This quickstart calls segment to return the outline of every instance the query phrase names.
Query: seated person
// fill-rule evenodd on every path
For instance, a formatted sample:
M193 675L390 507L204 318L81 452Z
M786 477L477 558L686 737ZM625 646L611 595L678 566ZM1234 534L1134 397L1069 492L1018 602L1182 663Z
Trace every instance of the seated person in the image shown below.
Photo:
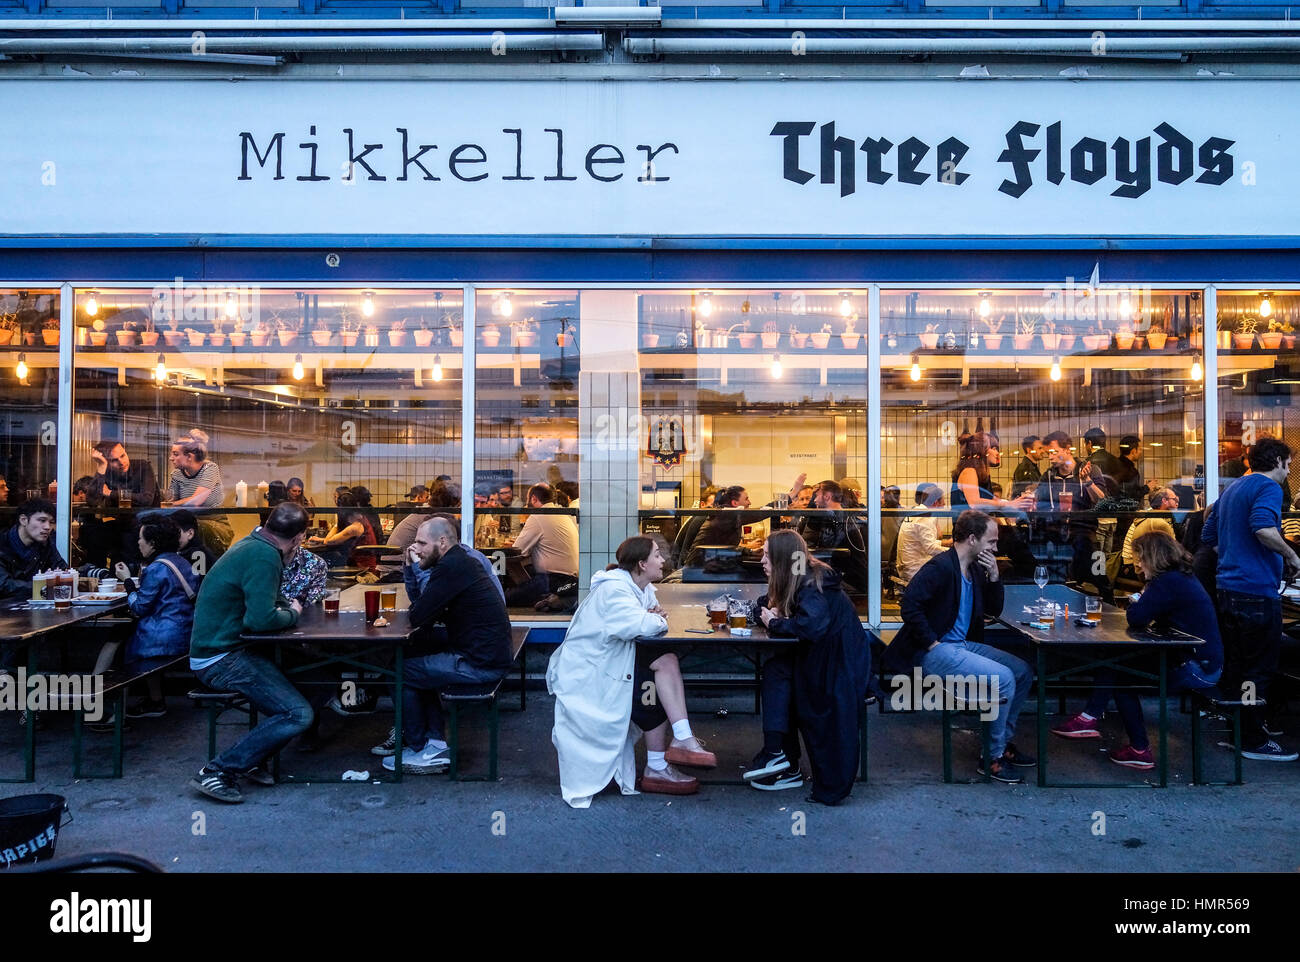
M199 535L199 524L194 514L187 509L175 509L165 513L177 526L180 536L178 553L191 567L195 574L202 578L216 562L217 557L207 546Z
M812 506L826 513L803 515L798 522L797 530L812 552L833 552L837 549L847 550L847 561L832 564L839 570L843 564L842 573L847 590L861 594L867 590L867 547L865 518L838 513L850 507L844 499L853 497L834 480L825 480L817 485Z
M765 516L762 512L744 511L752 505L748 492L743 486L735 485L721 490L715 497L715 508L724 509L706 519L699 529L686 553L684 564L695 567L704 563L703 546L719 546L738 547L741 543L743 526L760 522Z
M450 767L450 752L445 739L439 692L448 686L497 683L510 668L511 629L506 607L492 579L460 544L456 526L444 517L430 517L420 527L410 552L429 576L422 590L410 605L409 618L415 641L428 640L436 631L446 642L445 650L405 659L402 711L404 748L400 762L404 773L428 775ZM385 768L393 771L397 763L391 754L382 761ZM445 623L445 634L434 625Z
M534 573L533 578L507 592L507 602L512 606L531 606L544 599L547 595L560 593L576 582L579 563L578 530L572 516L560 514L531 514L516 539L506 545L516 549L531 560ZM554 508L554 492L548 484L535 484L529 489L527 506L531 509Z
M1023 781L1012 767L1033 767L1037 760L1019 751L1011 741L1032 681L1032 672L1025 661L984 643L984 616L996 616L1002 612L1005 594L995 556L999 529L991 516L975 510L966 510L956 519L953 529L953 547L926 563L906 587L900 606L904 626L886 650L887 663L891 672L910 672L919 665L926 675L951 676L984 676L997 679L999 697L1007 700L990 723L992 760L982 757L978 773L1011 785Z
M768 578L768 592L758 600L761 619L772 637L797 637L799 646L769 659L763 675L763 710L764 746L744 776L756 788L772 791L802 785L799 769L799 733L809 749L814 788L809 800L835 806L850 794L859 766L859 718L870 680L870 648L852 602L841 587L839 575L826 564L808 557L808 547L795 531L775 531L764 547L763 566ZM800 561L805 562L806 573L795 574Z
M17 509L17 521L0 540L0 599L19 600L31 597L33 575L40 571L66 569L67 565L55 547L53 538L56 510L54 504L46 499L36 498L26 502Z
M1203 638L1206 643L1194 649L1171 649L1171 652L1192 652L1171 672L1168 692L1213 691L1222 674L1224 657L1214 604L1193 572L1191 556L1166 532L1155 530L1140 535L1133 543L1134 565L1148 582L1140 596L1135 594L1126 614L1130 628L1141 629L1153 623ZM1116 671L1102 666L1096 670L1093 693L1083 711L1051 729L1054 735L1075 739L1101 738L1098 721L1113 696L1130 743L1109 755L1111 762L1148 771L1155 765L1146 732L1140 700L1135 692L1115 687L1120 678Z
M936 518L922 514L908 516L899 527L897 553L897 569L899 577L905 582L909 582L926 562L947 550L939 536ZM926 512L944 508L945 501L942 489L936 484L927 482L918 485L915 495L917 509Z
M377 567L377 560L371 552L355 552L357 545L374 544L375 535L368 516L364 509L354 505L341 506L336 522L323 538L314 536L306 541L309 547L327 549L316 553L331 567L351 566L370 569Z
M668 628L652 585L663 573L664 559L654 538L633 535L618 546L615 563L592 577L590 592L573 617L563 642L551 657L547 672L547 689L555 698L555 719L552 740L558 754L562 798L573 808L589 808L592 798L614 781L624 795L640 791L676 795L692 794L698 790L698 779L675 770L673 764L715 768L717 759L694 736L687 718L684 689L676 654L636 643L638 637L661 634ZM644 731L648 760L640 780L635 778L635 742Z
M1175 530L1169 518L1138 518L1129 526L1122 548L1122 563L1128 565L1135 565L1134 543L1138 537L1153 531L1165 533L1168 537L1177 540ZM1154 512L1170 512L1178 509L1178 497L1170 488L1158 488L1148 495L1149 506L1147 510Z
M173 658L189 651L195 603L200 580L191 567L178 553L181 532L173 520L154 514L139 525L138 549L145 563L138 584L131 579L127 564L119 562L114 570L128 593L127 603L131 614L138 619L126 649L124 669L130 673L153 659ZM146 678L147 696L128 706L125 713L126 718L157 718L166 715L161 673L153 673ZM111 648L115 653L118 642L109 642L104 649ZM96 674L107 669L107 664L96 668ZM101 650L100 660L103 664L105 651Z

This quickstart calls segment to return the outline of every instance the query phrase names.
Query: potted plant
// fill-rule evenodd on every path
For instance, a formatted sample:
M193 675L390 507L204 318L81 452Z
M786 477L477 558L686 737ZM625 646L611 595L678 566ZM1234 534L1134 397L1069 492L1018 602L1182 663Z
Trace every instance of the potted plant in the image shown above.
M813 345L819 349L824 349L828 347L832 331L831 324L825 323L820 332L814 332L810 335Z
M115 332L116 339L120 347L130 347L135 345L138 334L137 325L131 321L126 321L119 330Z
M242 347L244 344L248 335L243 329L244 323L243 318L238 318L233 321L232 327L232 331L229 335L232 347Z
M332 339L332 332L327 322L323 318L318 317L310 333L311 338L315 346L320 347L324 347L329 345Z
M143 329L139 331L139 340L143 346L155 346L159 338L159 333L155 328L154 318L151 313L146 316Z
M792 348L801 349L806 347L808 343L809 337L807 333L800 331L797 325L792 324L788 332L790 341Z
M917 334L922 348L931 349L937 348L939 336L937 323L932 324L926 323L924 332Z
M58 346L60 334L59 325L59 318L53 316L48 318L42 323L41 334L43 342L46 346Z
M424 316L419 317L419 328L412 330L412 335L417 347L427 348L431 346L436 333Z
M1168 334L1163 328L1159 328L1153 325L1147 332L1147 342L1149 347L1153 350L1164 350L1168 339Z
M351 347L356 345L360 332L357 324L348 311L340 310L340 326L339 335L341 344L345 347Z
M1002 341L1004 336L1000 331L1002 322L1001 318L995 320L991 317L982 321L986 331L984 338L984 343L987 349L992 350L998 350Z
M1028 351L1032 345L1037 326L1034 318L1024 318L1017 322L1016 331L1013 335L1013 343L1016 351Z
M275 328L275 332L281 347L288 347L298 338L300 321L292 322L277 318Z
M108 337L108 333L105 322L101 319L96 318L92 323L92 328L89 334L90 341L93 346L102 346L106 345Z
M653 318L649 318L647 322L645 330L641 336L641 345L643 349L652 349L658 347L659 335L655 331Z
M1056 330L1055 322L1047 321L1039 333L1040 340L1045 351L1053 354L1058 348L1059 336Z
M764 329L760 336L763 348L767 350L771 350L778 347L781 335L776 320L766 322Z
M393 321L387 334L388 339L390 346L399 347L404 345L406 337L406 323L404 319Z
M1277 350L1281 347L1283 338L1282 325L1274 319L1270 319L1267 331L1259 333L1258 337L1262 347L1268 350Z
M539 335L536 319L530 316L511 324L513 331L512 336L516 347L534 347L537 343ZM645 337L643 335L643 344Z
M572 323L568 323L556 336L557 345L561 347L569 347L574 345L576 334L576 328Z
M741 324L735 325L727 331L729 335L738 327L744 328L740 334L735 335L741 348L753 348L758 346L759 340L759 334L749 331L750 323L747 318Z
M1131 350L1134 346L1136 336L1131 324L1128 321L1121 323L1115 335L1115 342L1118 349L1123 350Z
M212 323L213 331L208 335L209 339L209 343L213 346L223 346L227 336L224 330L224 321L219 317L214 319Z
M1077 336L1073 329L1065 325L1060 325L1057 329L1057 351L1063 353L1073 350Z
M454 317L448 319L448 337L450 345L458 348L463 346L464 331L463 330L463 320L458 320Z
M1081 339L1085 349L1092 351L1100 351L1109 348L1110 337L1109 333L1094 326L1091 326L1086 334L1082 335Z
M196 347L203 347L206 337L205 333L192 328L187 328L183 331L188 340L189 346Z
M1294 348L1296 344L1296 336L1295 329L1291 322L1288 320L1282 322L1279 326L1279 330L1283 333L1282 344L1283 348L1289 350Z
M845 325L845 331L840 335L843 346L847 349L856 349L861 336L856 330L856 315L846 318Z
M489 347L494 347L498 346L501 338L501 329L494 323L490 323L481 330L480 336L484 346Z
M1246 316L1241 319L1231 337L1233 349L1241 350L1248 350L1252 348L1258 323L1254 317Z
M0 345L8 345L17 330L17 322L16 324L17 312L12 313L4 313L0 314Z
M379 347L379 330L377 325L370 323L364 325L361 329L362 342L365 347Z

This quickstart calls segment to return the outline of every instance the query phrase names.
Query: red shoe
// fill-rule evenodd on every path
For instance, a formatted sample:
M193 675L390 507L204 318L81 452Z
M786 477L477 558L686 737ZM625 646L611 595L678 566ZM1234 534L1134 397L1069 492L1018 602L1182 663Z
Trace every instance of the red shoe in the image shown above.
M1098 728L1096 719L1090 720L1084 719L1081 714L1077 714L1066 721L1056 726L1051 729L1052 734L1071 739L1100 738L1100 732Z
M698 791L699 784L697 778L678 772L670 765L660 771L654 771L647 768L641 777L637 779L636 786L641 792L674 795L691 795Z
M1150 749L1144 750L1136 750L1129 744L1120 749L1110 753L1109 758L1114 763L1141 770L1152 770L1155 766L1154 757Z

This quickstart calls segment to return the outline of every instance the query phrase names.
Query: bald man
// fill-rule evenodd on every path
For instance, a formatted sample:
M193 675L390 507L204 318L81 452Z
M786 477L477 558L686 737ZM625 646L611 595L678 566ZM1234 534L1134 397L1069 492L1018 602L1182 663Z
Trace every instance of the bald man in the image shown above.
M428 574L428 578L408 611L414 639L441 648L433 654L409 658L404 663L402 772L410 774L432 774L450 767L450 753L446 742L438 691L454 685L483 685L495 683L509 670L511 633L506 607L494 578L461 546L454 521L434 515L421 524L409 551L410 559ZM393 771L396 761L392 756L384 758L383 767Z

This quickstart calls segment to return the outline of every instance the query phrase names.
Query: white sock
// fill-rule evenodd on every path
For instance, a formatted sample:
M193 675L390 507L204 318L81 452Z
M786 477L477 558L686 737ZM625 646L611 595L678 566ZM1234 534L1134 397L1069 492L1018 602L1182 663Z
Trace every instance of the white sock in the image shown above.
M653 771L664 771L667 767L667 763L665 759L665 753L647 750L647 768Z
M432 750L441 750L448 747L446 741L430 737L425 747L425 751Z
M689 721L684 718L672 724L672 728L675 740L684 741L694 736Z

